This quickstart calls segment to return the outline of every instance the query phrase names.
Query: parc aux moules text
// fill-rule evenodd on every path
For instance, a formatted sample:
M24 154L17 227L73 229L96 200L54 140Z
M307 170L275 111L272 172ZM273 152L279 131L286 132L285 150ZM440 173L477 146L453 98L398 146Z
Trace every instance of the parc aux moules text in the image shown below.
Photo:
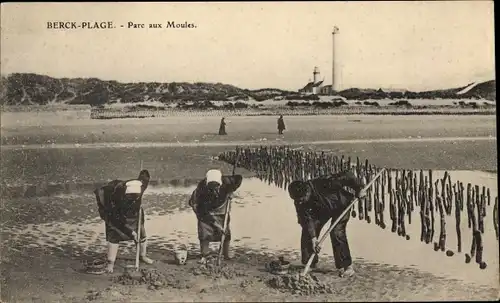
M74 29L103 29L126 28L132 29L149 28L157 28L180 29L188 29L197 27L194 23L185 21L181 22L169 21L164 24L160 23L138 23L130 21L126 23L122 24L116 24L112 21L47 21L47 29L63 30Z

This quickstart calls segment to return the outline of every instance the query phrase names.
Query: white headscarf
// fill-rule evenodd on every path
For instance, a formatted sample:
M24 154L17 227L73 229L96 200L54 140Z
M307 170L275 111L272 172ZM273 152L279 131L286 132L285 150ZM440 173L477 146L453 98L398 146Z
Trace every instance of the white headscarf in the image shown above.
M210 169L206 174L206 181L207 183L212 182L216 182L222 185L222 174L220 170L214 169Z

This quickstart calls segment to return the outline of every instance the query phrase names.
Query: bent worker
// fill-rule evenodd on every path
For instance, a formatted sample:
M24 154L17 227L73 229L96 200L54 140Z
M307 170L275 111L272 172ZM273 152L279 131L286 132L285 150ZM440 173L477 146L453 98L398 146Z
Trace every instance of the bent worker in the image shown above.
M315 252L316 254L310 267L316 267L319 259L317 254L319 253L318 239L320 231L330 218L335 221L348 206L355 196L343 187L352 188L358 198L364 197L363 183L356 178L352 172L342 172L330 176L317 178L307 181L293 181L288 188L289 195L294 201L299 223L302 227L301 244L302 264L306 265L311 255ZM330 233L330 237L333 250L333 255L336 267L339 271L339 276L352 276L354 273L350 251L346 233L346 226L351 214L348 211Z
M220 242L222 239L222 233L226 234L223 244L223 254L225 259L231 259L229 248L231 239L230 220L230 214L226 212L227 203L229 203L230 195L238 189L242 182L242 175L223 176L220 170L212 169L207 172L205 178L198 183L197 187L193 192L189 201L189 205L191 206L197 217L198 223L198 236L200 243L201 258L199 263L205 263L206 259L209 254L209 246L210 242ZM225 215L228 216L226 229L224 231L224 223Z
M283 134L283 130L285 130L286 129L283 117L283 115L279 115L281 116L279 117L277 122L277 126L279 133L279 134Z
M105 222L106 239L108 243L107 263L106 272L112 273L116 259L120 242L133 240L140 243L140 260L147 264L152 264L154 261L146 256L146 250L147 246L146 237L146 233L144 225L144 213L142 210L142 196L149 184L150 176L148 170L142 170L137 179L133 179L125 181L119 180L114 180L102 187L94 191L97 201L100 216ZM142 214L141 221L140 239L138 239L138 222L140 209Z

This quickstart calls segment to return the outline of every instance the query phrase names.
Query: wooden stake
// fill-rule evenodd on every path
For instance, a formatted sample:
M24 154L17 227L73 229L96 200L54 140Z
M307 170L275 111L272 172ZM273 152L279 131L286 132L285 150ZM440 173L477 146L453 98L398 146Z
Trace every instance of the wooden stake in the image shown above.
M445 226L446 224L445 219L445 215L443 204L440 197L436 197L436 202L438 206L440 215L440 232L439 243L439 247L441 251L445 251L446 233Z
M498 197L495 197L494 207L493 214L493 222L496 236L497 242L499 239L499 216L498 211L499 213L498 206Z
M456 223L457 243L457 249L460 254L462 250L461 230L460 224L461 222L461 218L460 203L460 199L455 199L455 219Z

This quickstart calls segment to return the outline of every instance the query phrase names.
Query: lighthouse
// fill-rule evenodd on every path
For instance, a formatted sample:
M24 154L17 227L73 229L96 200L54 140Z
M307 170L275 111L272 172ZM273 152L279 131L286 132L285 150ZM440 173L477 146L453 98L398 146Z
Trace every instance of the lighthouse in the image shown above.
M332 81L331 94L333 95L336 90L340 89L338 84L338 80L335 74L337 72L336 61L335 53L336 41L336 36L337 36L339 32L339 28L336 26L333 27L332 36Z

